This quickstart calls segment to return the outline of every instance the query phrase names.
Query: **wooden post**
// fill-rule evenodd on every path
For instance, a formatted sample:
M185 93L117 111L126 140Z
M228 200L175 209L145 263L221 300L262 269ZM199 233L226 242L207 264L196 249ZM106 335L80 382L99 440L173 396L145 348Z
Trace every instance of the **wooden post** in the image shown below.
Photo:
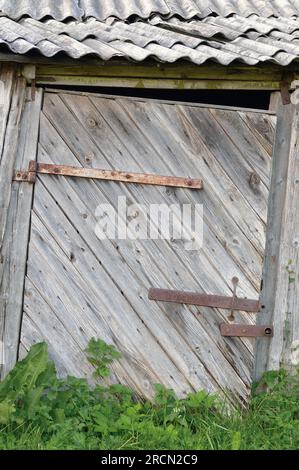
M272 172L268 208L268 219L262 293L261 298L262 311L258 316L258 324L268 323L274 325L274 334L272 339L261 338L256 340L254 380L259 380L264 372L268 370L277 370L282 367L290 369L299 363L299 260L298 256L299 242L299 106L299 94L297 89L292 96L292 103L284 106L280 98L277 110L277 124L273 155Z
M0 80L3 80L5 93L0 130L0 257L0 343L3 362L0 366L1 378L5 376L14 365L17 359L23 306L23 294L26 265L33 187L27 183L20 183L12 182L14 171L18 168L28 166L29 161L36 156L40 112L42 99L42 92L38 90L35 102L30 101L30 88L26 87L26 82L24 78L19 76L17 67L12 65L1 69Z
M270 96L269 111L274 113L275 114L276 114L281 101L281 96L279 91L274 91L276 92L272 92Z

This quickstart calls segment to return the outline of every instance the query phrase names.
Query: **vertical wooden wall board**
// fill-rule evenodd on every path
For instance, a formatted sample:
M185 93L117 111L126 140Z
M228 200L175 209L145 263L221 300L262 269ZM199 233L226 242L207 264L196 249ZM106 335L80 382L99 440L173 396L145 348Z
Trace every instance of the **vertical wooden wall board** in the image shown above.
M2 341L3 337L5 314L8 295L7 291L9 267L9 249L8 244L9 236L7 224L11 194L12 182L12 176L17 147L14 143L14 139L17 140L21 110L23 105L25 85L24 80L17 78L17 68L9 65L1 67L0 83L1 89L1 108L0 149L1 149L0 158L0 340Z
M3 377L9 372L16 362L18 353L18 347L21 325L24 283L29 235L31 206L32 204L33 186L27 183L13 182L10 187L10 197L6 219L6 227L3 246L4 261L2 275L1 296L4 297L2 315L3 320L2 333L2 339L4 343L4 362L1 375ZM7 184L12 181L12 176L15 169L26 168L30 160L34 160L36 156L39 125L39 120L42 98L42 90L37 90L35 101L30 101L30 91L23 80L19 82L18 96L13 96L14 105L9 120L13 120L14 125L11 137L5 140L5 146L4 150L11 159L10 165L4 176L7 180Z
M2 154L6 130L7 123L11 105L11 101L13 88L15 80L16 72L17 68L7 64L1 64L0 73L0 128L0 163L2 159Z

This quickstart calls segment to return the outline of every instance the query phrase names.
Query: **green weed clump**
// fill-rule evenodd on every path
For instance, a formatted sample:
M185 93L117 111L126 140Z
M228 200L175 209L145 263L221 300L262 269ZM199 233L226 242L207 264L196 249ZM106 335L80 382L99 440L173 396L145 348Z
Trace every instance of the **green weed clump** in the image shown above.
M246 409L239 408L229 414L226 405L220 398L201 391L191 394L185 399L178 399L173 392L157 384L155 402L137 400L130 389L120 385L90 387L86 380L72 377L58 380L53 363L49 359L46 344L41 343L33 346L24 360L20 362L0 385L0 449L96 449L103 450L126 449L132 450L143 449L229 450L250 449L299 449L299 374L290 376L284 371L267 373L262 380L267 391L257 393L253 390L252 398ZM109 364L120 356L113 346L106 345L103 341L93 339L87 349L87 356L95 368L95 374L105 378L109 372Z

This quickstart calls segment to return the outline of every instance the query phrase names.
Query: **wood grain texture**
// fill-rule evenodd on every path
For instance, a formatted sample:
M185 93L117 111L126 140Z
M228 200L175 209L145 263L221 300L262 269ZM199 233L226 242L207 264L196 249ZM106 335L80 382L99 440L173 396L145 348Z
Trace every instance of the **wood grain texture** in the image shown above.
M95 95L45 92L37 162L86 168L90 171L99 168L109 171L115 170L166 175L183 175L190 178L195 174L204 180L205 191L193 191L183 188L138 185L60 176L37 175L25 291L24 317L21 340L22 352L34 342L46 339L60 374L73 373L90 377L90 369L82 352L91 336L101 337L114 345L123 353L122 359L113 365L111 381L129 384L140 394L152 398L153 384L159 382L175 390L179 396L203 388L209 391L221 390L223 394L233 393L235 401L246 402L250 389L253 360L252 340L245 338L223 338L218 327L228 318L224 309L152 302L147 298L150 286L163 286L167 289L183 290L228 296L232 295L232 276L240 278L238 296L258 300L265 238L265 212L269 175L270 145L259 129L251 130L250 114L188 106L137 101L123 98L102 98ZM116 210L119 198L125 196L131 206L155 204L204 204L204 246L191 250L187 235L183 240L99 239L94 231L99 219L96 211L99 204L110 204ZM237 321L249 325L255 323L255 315L241 311L236 313ZM262 176L260 189L250 187L250 174L257 170ZM258 127L274 117L260 114L252 126ZM233 139L233 128L241 132L237 141ZM250 147L246 132L254 142L254 152ZM246 154L242 152L243 141L246 145Z

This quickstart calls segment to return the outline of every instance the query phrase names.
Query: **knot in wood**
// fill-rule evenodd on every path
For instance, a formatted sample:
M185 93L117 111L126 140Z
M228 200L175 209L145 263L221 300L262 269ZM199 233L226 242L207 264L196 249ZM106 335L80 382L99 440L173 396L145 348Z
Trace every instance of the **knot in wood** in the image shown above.
M261 181L261 179L259 175L254 171L250 173L249 183L252 188L255 188L260 185Z

